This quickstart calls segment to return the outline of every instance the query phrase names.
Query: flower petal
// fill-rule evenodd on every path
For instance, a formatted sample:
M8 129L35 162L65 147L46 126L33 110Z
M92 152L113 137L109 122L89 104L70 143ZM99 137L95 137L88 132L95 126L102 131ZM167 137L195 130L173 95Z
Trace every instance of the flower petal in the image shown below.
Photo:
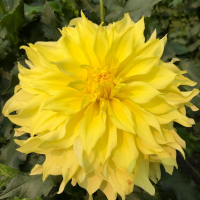
M136 185L142 188L150 194L153 195L155 194L155 189L151 183L149 179L149 163L147 158L141 158L141 156L139 162L138 160L138 164L135 174L136 174L135 177L135 185Z
M117 149L116 149L112 158L112 159L116 166L120 168L121 170L125 171L127 170L129 174L132 173L133 170L136 164L137 159L139 154L137 149L134 137L129 133L118 131Z
M106 115L102 109L102 104L97 102L94 102L90 104L85 112L85 113L80 125L80 136L83 143L83 146L86 152L89 154L99 139L103 134L105 130L106 126Z
M69 115L78 112L81 108L83 94L73 89L69 89L63 90L59 92L54 96L52 97L47 100L46 101L43 107L44 110L50 110L56 112L60 112L58 113L65 115Z
M128 132L135 134L134 125L131 113L129 109L121 102L117 99L113 98L114 99L109 100L108 107L108 114L111 121L116 127L125 131Z
M86 75L86 70L81 67L80 68L80 63L74 59L70 58L69 58L55 62L54 63L58 68L60 71L68 75L73 76L81 76L85 77Z
M161 93L150 85L144 82L138 81L136 81L126 85L127 86L123 88L115 95L120 99L127 99L129 98L136 103L137 103L141 104L150 102L153 98L160 94Z
M159 62L158 57L146 56L147 55L143 56L144 55L136 57L135 58L125 65L122 62L119 66L118 70L117 75L119 75L119 77L124 78L130 77L143 74L146 74L151 71L154 66Z

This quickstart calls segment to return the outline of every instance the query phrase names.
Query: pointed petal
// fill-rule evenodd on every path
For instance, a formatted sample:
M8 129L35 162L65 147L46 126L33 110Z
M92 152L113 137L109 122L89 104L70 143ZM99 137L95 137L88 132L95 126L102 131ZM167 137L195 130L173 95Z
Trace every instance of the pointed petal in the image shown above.
M155 57L143 55L141 56L136 57L126 64L125 64L122 62L119 66L117 74L118 75L123 78L125 78L133 76L145 74L149 73L152 69L158 62L158 57Z
M58 68L60 71L68 75L73 76L81 76L85 77L86 75L86 70L81 67L80 68L80 63L74 59L70 58L67 58L67 59L56 61L58 62L54 62L54 63Z
M138 166L135 173L135 185L139 186L140 187L149 193L149 194L154 195L155 193L155 189L151 183L149 179L149 163L148 159L140 158L140 160L138 162Z
M99 60L100 63L102 63L105 58L106 53L107 55L108 46L108 42L103 32L103 29L101 25L100 25L96 33L94 44L94 51Z
M120 168L121 170L125 171L127 170L129 174L132 173L133 170L136 164L137 159L139 154L138 153L138 152L135 141L134 136L129 133L128 133L120 131L119 130L118 135L117 147L115 151L112 159L116 166Z
M103 181L102 178L98 177L94 172L89 174L88 174L84 180L82 181L84 182L79 182L79 185L83 188L84 188L88 191L89 195L91 195L99 189L102 182Z
M161 93L150 85L144 82L140 81L135 81L131 83L126 85L126 87L125 87L120 90L119 91L117 95L116 93L116 97L118 96L123 99L123 97L129 98L133 101L137 103L142 104L150 102L153 98L160 94L162 94Z
M59 112L61 114L65 115L69 115L77 112L81 109L83 94L73 89L69 88L70 89L62 90L47 100L46 101L43 107L43 110L50 110L55 112Z
M129 109L121 102L117 99L113 98L114 99L109 100L108 107L108 114L112 123L118 128L131 133L135 134L134 127L134 125L131 113Z
M106 126L106 114L102 111L102 107L101 103L95 102L94 102L90 105L89 105L85 113L80 125L80 136L83 143L84 149L89 155L92 149L95 145L99 139L103 134L105 130Z

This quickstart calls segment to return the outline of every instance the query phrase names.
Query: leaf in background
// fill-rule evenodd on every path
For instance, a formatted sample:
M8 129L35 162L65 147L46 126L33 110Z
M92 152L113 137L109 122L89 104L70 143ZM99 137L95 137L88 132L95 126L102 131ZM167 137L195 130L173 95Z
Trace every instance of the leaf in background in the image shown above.
M27 4L24 4L24 10L25 16L35 14L35 13L40 12L44 9L44 6L31 6Z
M11 36L14 43L18 43L19 42L18 35L19 28L22 24L24 21L24 11L23 2L22 0L13 1L15 2L15 4L13 10L9 13L4 16L0 21L0 25L2 28L6 28L10 34L10 38Z
M18 77L12 74L11 79L9 83L9 85L7 89L2 93L4 95L10 93L10 92L13 93L14 89L14 88L19 82L19 81Z
M180 136L186 143L186 152L189 157L191 157L194 153L199 152L200 152L200 138L195 137L192 133L188 133L186 128L177 128L177 131Z
M44 183L42 180L42 176L40 175L36 175L32 176L24 173L17 173L14 178L10 181L6 188L0 195L0 199L6 199L14 197L25 198L29 198L30 200L34 200L39 197L43 195L46 196L50 191L53 188L54 184L55 177L51 176L48 177L45 181Z
M108 11L110 7L110 9L112 9L111 13L110 11L109 13L105 18L107 22L111 22L119 20L123 17L125 13L129 13L133 21L138 21L142 16L149 17L151 16L151 14L153 7L156 3L160 2L162 0L147 0L149 1L143 0L133 0L135 1L129 0L127 1L124 7L119 5L119 0L117 4L113 2L115 1L113 0L108 0L114 3L109 7L107 5ZM115 7L112 6L115 5ZM107 2L106 4L108 4ZM121 5L123 5L122 3Z
M24 10L25 18L27 19L27 23L28 22L34 21L34 17L35 19L38 14L39 16L39 14L44 8L44 6L31 6L27 4L24 4Z
M0 37L0 60L4 59L6 57L8 53L7 54L8 50L10 50L9 43L9 41L7 40L2 40Z
M171 6L176 7L181 4L182 4L183 0L174 0L168 5Z
M151 34L154 32L155 28L158 35L161 31L161 27L159 22L158 19L157 19L154 17L146 17L145 20L145 29L144 33L146 40L146 41L150 38Z
M4 114L1 114L0 114L0 143L6 144L9 139L10 139L12 135L11 134L13 127L13 123L7 118L2 115ZM4 71L3 68L0 68L0 107L1 113L2 113L2 110L3 106L10 96L11 95L2 95L2 92L8 87L9 83L8 79L10 79L10 75L9 73ZM3 66L1 65L0 65L1 67Z
M135 1L129 0L126 4L122 11L123 14L129 12L131 17L134 21L138 21L142 16L149 17L151 16L151 13L154 5L161 1L162 0L147 0L149 1L143 0L133 0Z
M200 61L197 60L196 62L193 58L193 60L186 59L182 59L180 63L180 66L182 70L185 70L189 73L185 74L192 80L198 83L199 85L200 83ZM199 86L198 88L200 88Z
M42 28L46 38L48 38L50 40L58 40L61 35L58 29L59 28L61 28L61 24L60 23L56 18L54 11L51 8L47 2L46 1L44 8L43 12L42 10L41 18Z
M13 137L6 146L5 144L1 149L0 152L1 156L0 158L0 162L3 163L3 164L16 169L19 169L19 165L25 162L27 155L17 151L16 148L20 147L14 142ZM27 136L20 136L24 138Z
M10 179L10 177L0 176L0 190L4 185L5 187L6 182Z
M64 1L60 1L64 3L62 3L62 7L61 9L66 21L68 22L74 17L78 17L79 11L75 8L74 3L74 1L70 0L66 0Z
M78 10L83 10L83 11L87 18L88 18L92 21L97 24L100 24L100 13L99 0L75 0L74 3L75 1L74 5L77 9L74 12L76 17L77 15L78 17ZM109 0L110 1L106 1L108 0L104 1L104 5L106 8L106 3L108 2L112 2ZM63 13L65 13L65 9L63 9ZM65 8L66 6L68 4L65 4ZM67 0L69 1L71 0ZM105 9L104 10L105 12Z
M197 1L191 4L192 9L193 8L197 8L200 7L200 1L197 0Z
M186 76L192 80L198 83L197 84L195 87L196 88L200 89L200 60L188 59L182 59L180 63L180 67L182 70L186 70L188 73L184 75ZM200 94L199 94L192 99L192 103L195 104L199 109L200 107ZM184 89L187 90L191 90L191 87L188 87L184 86Z
M121 0L116 1L112 0L106 0L108 1L104 1L104 5L107 9L107 11L105 17L106 22L110 23L111 22L119 16L122 18L122 16L120 16L123 9L123 7L125 3L123 0L119 1Z
M171 59L173 58L177 55L180 55L185 54L189 51L188 50L185 46L169 40L166 45L165 48L162 58L165 61L169 60L167 59Z
M192 45L191 43L188 47L188 49L190 52L196 50L198 48L200 48L200 39L196 40Z
M17 197L15 197L14 200L28 200L30 199L26 198L21 199ZM40 197L38 198L34 200L44 200Z
M3 0L4 6L5 4L5 10L6 8L7 12L9 12L13 11L18 4L19 1L17 0Z
M188 180L179 170L175 169L174 170L172 175L169 174L165 172L164 171L162 167L162 173L161 178L158 184L159 187L165 191L168 196L167 200L169 198L179 200L198 200L200 199L199 194L193 181Z
M14 89L17 84L19 83L18 74L18 65L17 62L11 71L11 78L10 78L8 87L2 92L2 95L9 94L7 93L12 93L12 94L14 93Z
M19 172L19 171L8 166L4 165L0 163L0 176L5 176L13 178L15 174Z
M2 115L0 117L0 138L4 139L5 140L9 140L11 137L11 132L13 129L13 123L7 118Z
M0 164L0 188L2 188L10 178L13 178L15 174L19 172L18 170L12 168L2 164Z
M48 3L51 9L59 13L61 12L61 11L60 7L56 1L49 1Z
M191 32L192 36L193 36L197 35L200 30L200 23L196 23L198 24L195 24L191 30Z
M36 0L32 1L33 2L29 5L34 6L43 6L45 4L46 0Z
M4 39L6 37L7 33L8 33L6 28L2 28L4 29L0 30L0 38Z

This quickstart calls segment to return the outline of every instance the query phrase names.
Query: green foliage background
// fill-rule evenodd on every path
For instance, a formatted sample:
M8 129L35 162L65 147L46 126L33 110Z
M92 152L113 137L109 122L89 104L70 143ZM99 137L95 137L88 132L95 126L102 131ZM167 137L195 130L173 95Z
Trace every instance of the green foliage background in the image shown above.
M95 23L100 24L99 0L4 0L0 0L0 84L0 97L1 109L6 101L12 96L15 87L18 83L18 76L17 61L24 65L24 60L27 58L24 51L20 50L20 46L39 41L57 40L60 36L59 28L67 25L71 19L80 15L80 10L83 10L87 17ZM187 76L198 83L196 87L200 89L200 0L104 0L104 4L105 24L119 20L123 17L124 13L129 12L132 19L136 21L144 15L146 24L145 33L147 40L156 27L159 39L168 33L168 41L162 59L168 61L175 57L182 59L177 65L183 70L188 70ZM14 143L13 136L15 125L1 114L0 119L0 199L13 200L45 200L49 199L56 200L83 200L88 198L86 191L78 186L72 187L69 182L61 195L57 195L58 186L62 179L60 176L56 177L50 176L43 184L41 176L29 176L29 172L36 163L40 164L45 160L42 155L33 154L26 155L16 151L17 145ZM200 111L194 113L188 110L188 115L195 119L196 125L191 128L185 128L175 125L179 134L187 143L186 156L186 161L178 153L179 170L175 170L172 176L168 175L162 168L162 178L156 186L156 196L151 196L136 186L134 192L127 196L127 200L196 200L200 199ZM106 198L102 192L97 191L94 196L94 200L105 200ZM200 108L200 94L192 102ZM20 139L26 139L29 135L25 135ZM189 90L189 87L183 87L182 90Z

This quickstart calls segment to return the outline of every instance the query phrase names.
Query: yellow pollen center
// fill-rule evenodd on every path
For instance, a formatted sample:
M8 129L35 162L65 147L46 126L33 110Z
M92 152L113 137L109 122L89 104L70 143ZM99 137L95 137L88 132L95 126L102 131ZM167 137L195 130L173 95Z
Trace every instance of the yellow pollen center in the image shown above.
M112 89L115 85L114 80L114 75L109 72L102 70L100 71L94 72L89 74L88 79L88 92L90 93L94 93L96 94L98 99L101 98L108 99L111 93Z

